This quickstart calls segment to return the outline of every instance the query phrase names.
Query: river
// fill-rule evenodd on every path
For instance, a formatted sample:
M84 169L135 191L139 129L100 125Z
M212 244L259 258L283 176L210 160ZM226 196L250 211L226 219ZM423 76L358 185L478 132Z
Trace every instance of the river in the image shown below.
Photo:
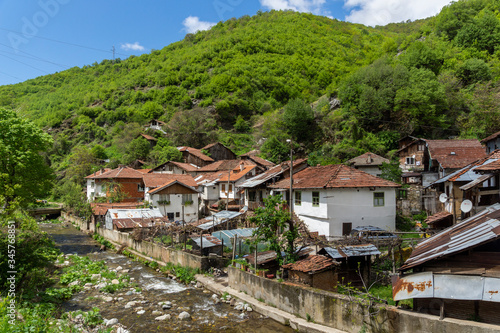
M103 317L108 319L115 318L131 332L163 332L167 331L192 332L293 332L292 329L255 312L241 312L224 303L214 304L211 293L205 290L177 282L154 270L123 255L109 251L99 252L99 244L87 235L79 231L71 224L42 224L41 228L50 235L64 254L76 254L80 256L88 256L94 260L104 260L109 269L115 269L120 266L125 269L138 287L120 290L114 294L104 295L113 297L113 301L105 301L99 296L104 296L102 292L93 288L78 293L63 304L63 311L74 311L78 310L87 311L95 307L99 308ZM193 320L178 320L178 315L184 311L188 312ZM171 319L164 321L155 321L159 314L171 314ZM172 303L172 308L164 311L158 303L168 301ZM134 306L125 309L125 305L130 302L137 302Z

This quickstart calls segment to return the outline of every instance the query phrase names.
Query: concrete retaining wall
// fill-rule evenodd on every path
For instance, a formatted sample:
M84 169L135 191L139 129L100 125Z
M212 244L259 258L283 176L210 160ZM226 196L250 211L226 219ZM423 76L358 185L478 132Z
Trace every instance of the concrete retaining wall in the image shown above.
M63 212L63 218L76 224L83 230L94 231L110 241L119 244L124 244L128 247L146 256L166 263L168 262L186 267L197 268L205 271L212 267L222 268L226 266L227 260L220 257L215 257L199 256L181 251L168 247L169 248L147 241L136 241L130 237L128 233L121 232L114 230L109 230L102 228L97 228L97 230L91 230L93 225L92 223L88 223L79 218Z
M229 286L235 290L242 291L254 298L261 300L279 309L303 318L310 318L316 323L349 332L358 332L364 329L368 332L399 332L403 333L430 332L466 332L471 333L500 332L500 326L448 318L441 320L436 316L399 309L393 306L378 305L370 307L368 303L359 299L316 289L280 283L275 280L265 279L233 267L229 267Z

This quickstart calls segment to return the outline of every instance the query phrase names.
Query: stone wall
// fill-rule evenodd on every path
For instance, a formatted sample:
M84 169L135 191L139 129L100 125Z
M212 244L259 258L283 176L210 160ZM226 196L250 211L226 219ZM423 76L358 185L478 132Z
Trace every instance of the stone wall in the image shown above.
M438 316L413 312L386 305L378 305L370 307L368 303L359 299L306 287L301 287L259 277L229 266L229 286L236 290L244 292L254 298L263 300L268 304L287 312L303 318L311 318L316 323L324 325L349 332L358 332L362 330L369 332L396 332L400 333L431 332L453 332L486 333L500 332L500 326L448 318L440 321Z
M221 257L209 256L200 256L188 253L171 248L162 246L148 241L136 241L130 237L129 233L120 232L115 230L109 230L102 228L97 228L96 232L110 241L119 244L124 244L128 247L146 256L166 263L168 262L186 267L197 268L205 271L212 267L222 268L226 266L227 260ZM83 230L89 230L87 225L92 226L94 225L86 222L79 218L63 212L63 217L67 220L75 223Z

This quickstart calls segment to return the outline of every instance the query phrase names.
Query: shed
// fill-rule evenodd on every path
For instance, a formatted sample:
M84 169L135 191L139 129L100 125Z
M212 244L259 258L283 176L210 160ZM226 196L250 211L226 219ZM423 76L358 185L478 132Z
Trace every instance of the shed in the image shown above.
M325 247L318 251L318 254L324 255L340 262L340 265L338 271L338 279L343 284L351 283L356 286L364 285L362 279L366 282L369 282L371 267L371 256L382 254L373 244L362 244L360 245L348 245L338 246L337 248Z
M500 324L500 264L500 203L488 207L477 214L451 227L420 243L415 249L410 257L400 269L401 275L393 280L393 300L413 299L414 309L422 312L461 319L477 318L486 323Z
M204 234L203 233L202 237L191 237L191 242L193 246L193 249L197 250L201 250L202 255L206 256L210 254L210 253L214 253L219 255L223 255L223 249L224 245L222 241L216 237Z
M109 230L130 231L136 227L143 228L149 228L158 225L166 225L168 221L167 217L163 217L159 209L108 209L108 210L105 216L105 227Z
M316 288L329 291L335 291L337 287L337 282L338 276L335 270L339 263L328 257L321 255L310 255L294 263L283 265L284 269L288 270L288 279L289 281L307 285Z

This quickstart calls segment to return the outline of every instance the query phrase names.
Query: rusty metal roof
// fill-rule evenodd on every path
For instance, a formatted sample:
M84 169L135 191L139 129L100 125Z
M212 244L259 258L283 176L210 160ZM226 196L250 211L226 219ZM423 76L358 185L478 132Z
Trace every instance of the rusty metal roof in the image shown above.
M282 266L285 270L286 269L312 274L331 268L339 264L339 263L330 258L326 257L322 255L309 255L309 256L294 263L287 264Z
M464 140L425 140L429 151L430 158L433 160L437 160L442 167L446 169L454 169L461 168L477 160L486 156L486 152L479 141L475 139L468 139Z
M436 274L432 272L424 272L407 275L396 279L393 283L393 299L396 301L413 298L436 298L460 300L478 300L494 302L500 302L500 279L492 277L473 276L446 274Z
M203 235L203 239L202 243L200 237L191 237L191 239L195 242L198 247L208 248L222 245L222 241L216 237L207 235Z
M370 244L361 244L363 245L358 245L338 246L337 248L325 247L318 252L320 254L327 254L333 259L341 259L349 257L354 257L372 255L377 255L382 253L374 245Z
M435 223L443 220L448 218L452 218L453 216L454 215L446 211L442 211L430 216L429 216L425 219L425 223L429 224L431 225Z
M432 237L420 243L415 249L400 270L404 271L423 264L432 260L459 253L478 246L496 239L500 237L500 202L488 207L483 211L453 226L446 229Z
M474 180L460 187L460 190L464 190L462 191L468 190L476 186L477 185L481 184L485 181L489 179L495 175L492 174L485 174L480 176Z
M156 217L148 219L136 218L125 218L113 219L113 225L115 225L117 229L129 229L138 227L139 228L149 228L158 225L168 225L168 217Z
M487 143L487 142L495 139L500 136L500 131L498 132L497 132L487 137L480 141L482 143Z
M202 153L200 149L192 148L193 147L180 146L182 147L177 147L178 150L182 152L186 152L192 155L201 159L201 160L209 162L213 162L214 160L210 157Z
M282 163L271 168L263 173L249 179L242 183L239 187L246 188L252 188L262 184L271 179L277 177L281 175L285 172L289 173L289 169L290 161L282 162ZM293 162L293 167L295 168L307 161L307 159L298 159ZM294 174L299 171L298 169Z

